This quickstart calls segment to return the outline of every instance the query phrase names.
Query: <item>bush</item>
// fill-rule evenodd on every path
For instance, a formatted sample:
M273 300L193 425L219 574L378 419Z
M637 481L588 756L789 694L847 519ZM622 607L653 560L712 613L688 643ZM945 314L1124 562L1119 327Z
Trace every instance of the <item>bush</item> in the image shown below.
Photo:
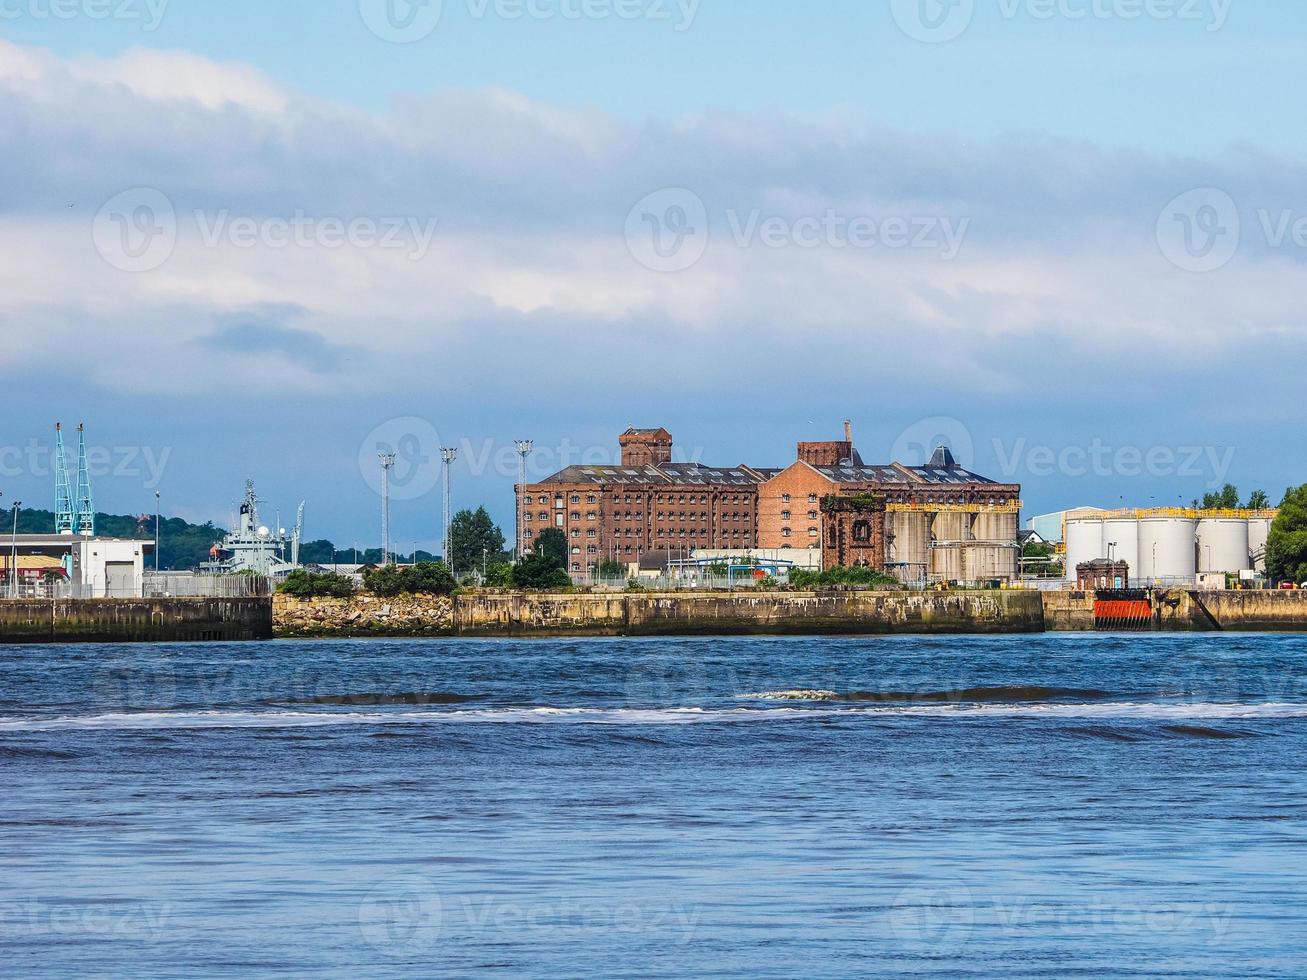
M442 561L403 568L391 565L364 573L364 584L369 591L378 596L391 597L403 594L448 596L454 592L457 584L448 567Z
M512 584L519 589L545 590L570 588L572 584L571 578L552 556L542 553L536 553L525 556L512 570Z
M505 588L512 586L513 572L513 565L506 563L500 563L488 567L484 585L493 588Z
M891 576L867 567L839 568L824 572L801 569L794 570L790 576L790 584L797 589L816 589L840 586L856 586L899 585L898 580Z
M280 593L303 599L318 598L344 598L352 596L356 592L354 581L348 577L333 573L313 573L302 570L296 570L289 573L276 589Z

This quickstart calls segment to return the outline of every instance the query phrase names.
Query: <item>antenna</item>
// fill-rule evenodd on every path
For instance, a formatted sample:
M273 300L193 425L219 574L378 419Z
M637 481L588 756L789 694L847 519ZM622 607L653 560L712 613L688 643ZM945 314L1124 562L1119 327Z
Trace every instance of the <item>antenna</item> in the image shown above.
M450 448L441 448L441 455L443 466L443 494L444 560L453 573L453 562L450 533L451 523L451 468L457 457L457 450Z
M534 444L532 440L516 440L516 448L520 458L518 493L522 495L518 499L517 539L514 546L514 555L520 557L523 540L524 522L524 516L529 504L529 500L524 493L527 483L528 460L534 449Z
M76 532L78 523L74 506L62 434L62 423L56 423L56 437L54 455L56 482L55 533L61 535L72 535Z
M382 468L382 536L383 540L381 565L384 567L390 564L389 556L390 552L390 515L389 482L390 471L396 465L397 455L393 453L380 453L379 458Z
M292 549L292 556L291 561L292 565L299 567L300 563L300 549L302 538L305 507L305 502L302 501L298 507L296 523L294 529L291 545Z
M76 509L76 534L88 537L95 537L95 510L88 465L84 423L78 426L79 440Z

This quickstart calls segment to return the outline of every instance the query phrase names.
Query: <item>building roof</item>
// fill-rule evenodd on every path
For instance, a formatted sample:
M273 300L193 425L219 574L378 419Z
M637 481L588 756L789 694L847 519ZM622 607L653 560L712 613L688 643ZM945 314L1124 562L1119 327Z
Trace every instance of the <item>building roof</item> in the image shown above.
M750 487L766 482L783 472L785 468L740 466L720 467L696 463L666 463L632 467L619 465L580 465L568 467L544 480L540 485L575 485L579 484L705 486ZM836 484L856 484L957 486L974 485L1001 486L998 482L953 465L949 467L907 467L895 464L880 465L847 465L812 468Z
M548 478L539 485L562 484L595 484L640 485L661 484L681 486L732 486L745 487L754 486L770 478L767 471L761 471L746 467L715 467L692 463L668 463L638 467L626 467L619 464L608 466L571 466Z
M813 467L833 482L844 484L855 483L903 484L960 485L977 484L999 486L998 482L963 469L955 465L951 467L909 467L892 464L866 466Z
M17 560L17 566L20 571L40 571L63 572L64 567L61 561L53 556L43 555L18 555ZM2 555L0 559L0 574L4 574L12 565L14 558L10 555Z
M96 536L92 537L52 534L19 534L15 536L0 534L0 550L12 541L19 547L50 548L65 548L78 543L127 543L153 549L154 545L153 539L125 539Z

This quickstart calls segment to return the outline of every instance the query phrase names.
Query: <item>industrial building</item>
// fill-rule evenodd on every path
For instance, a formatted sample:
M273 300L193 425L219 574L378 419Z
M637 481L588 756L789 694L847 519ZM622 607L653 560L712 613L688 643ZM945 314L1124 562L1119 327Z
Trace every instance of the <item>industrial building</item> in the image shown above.
M963 469L944 447L924 466L866 465L854 447L851 426L846 423L844 440L799 443L796 462L785 468L748 466L721 467L672 462L674 441L667 429L629 429L620 437L621 463L615 466L572 466L537 484L517 487L517 542L529 551L542 529L555 527L568 538L571 572L580 574L604 559L635 566L650 552L676 550L691 552L802 549L823 552L822 565L864 564L887 570L907 583L1009 581L1017 576L1020 486L993 481Z
M55 471L55 526L52 534L10 534L6 542L0 535L0 595L21 598L40 598L64 596L87 598L136 598L142 596L146 555L153 553L154 541L97 537L95 514L84 426L78 426L77 473L75 483L69 476L61 424L56 425L53 462Z
M13 596L10 573L16 559L18 585L16 598L34 598L69 596L83 598L139 598L142 594L146 557L154 552L153 541L78 536L67 534L38 535L22 534L0 537L0 567L5 587L0 594Z
M1278 511L1216 510L1169 509L1100 511L1065 518L1066 569L1068 581L1075 581L1077 565L1103 560L1123 562L1129 567L1131 579L1138 585L1193 585L1201 576L1218 575L1264 574L1268 534Z

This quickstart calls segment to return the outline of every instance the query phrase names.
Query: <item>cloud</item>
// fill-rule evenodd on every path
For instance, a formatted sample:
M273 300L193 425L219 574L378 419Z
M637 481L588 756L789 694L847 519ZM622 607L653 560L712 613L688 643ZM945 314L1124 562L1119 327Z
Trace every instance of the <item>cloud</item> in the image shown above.
M283 326L274 319L255 314L245 317L232 317L214 332L201 338L199 344L210 350L233 356L237 363L233 365L238 371L249 358L272 357L290 365L318 374L333 374L343 371L357 353L354 349L329 342L319 334L312 331Z
M743 379L797 385L825 377L908 393L926 383L982 398L1029 388L1024 356L1039 348L1073 352L1084 373L1061 383L1105 388L1117 365L1152 378L1160 398L1174 369L1224 363L1248 376L1259 367L1260 345L1303 339L1300 281L1306 249L1266 242L1255 213L1295 207L1305 163L1238 146L1212 159L1168 158L1062 140L1006 137L985 144L888 130L867 119L708 115L641 125L540 103L511 92L453 90L397 97L386 112L370 114L284 90L248 66L216 63L187 53L134 50L109 59L68 58L0 42L0 286L9 319L28 326L3 355L10 370L84 358L83 376L114 390L129 390L141 344L170 357L179 369L158 380L164 391L224 383L233 346L260 351L279 366L245 373L243 383L272 397L289 385L307 391L397 390L424 382L393 365L420 363L511 380L526 363L549 363L566 378L603 377L632 397L689 379ZM1205 186L1227 191L1244 212L1243 241L1228 266L1202 275L1176 266L1158 245L1158 217L1177 194ZM175 241L162 264L127 273L98 251L93 232L101 205L129 188L161 191L175 213ZM635 260L630 235L650 232L632 206L660 188L683 188L703 205L707 238L699 260L681 272L657 272ZM395 231L393 243L336 241L330 229L359 222ZM841 242L855 221L871 223L876 241L861 248ZM280 230L300 220L310 226L306 240L286 244ZM258 313L291 309L311 330ZM941 247L943 226L952 230L956 255ZM131 233L128 213L109 232ZM906 224L907 241L886 222Z

